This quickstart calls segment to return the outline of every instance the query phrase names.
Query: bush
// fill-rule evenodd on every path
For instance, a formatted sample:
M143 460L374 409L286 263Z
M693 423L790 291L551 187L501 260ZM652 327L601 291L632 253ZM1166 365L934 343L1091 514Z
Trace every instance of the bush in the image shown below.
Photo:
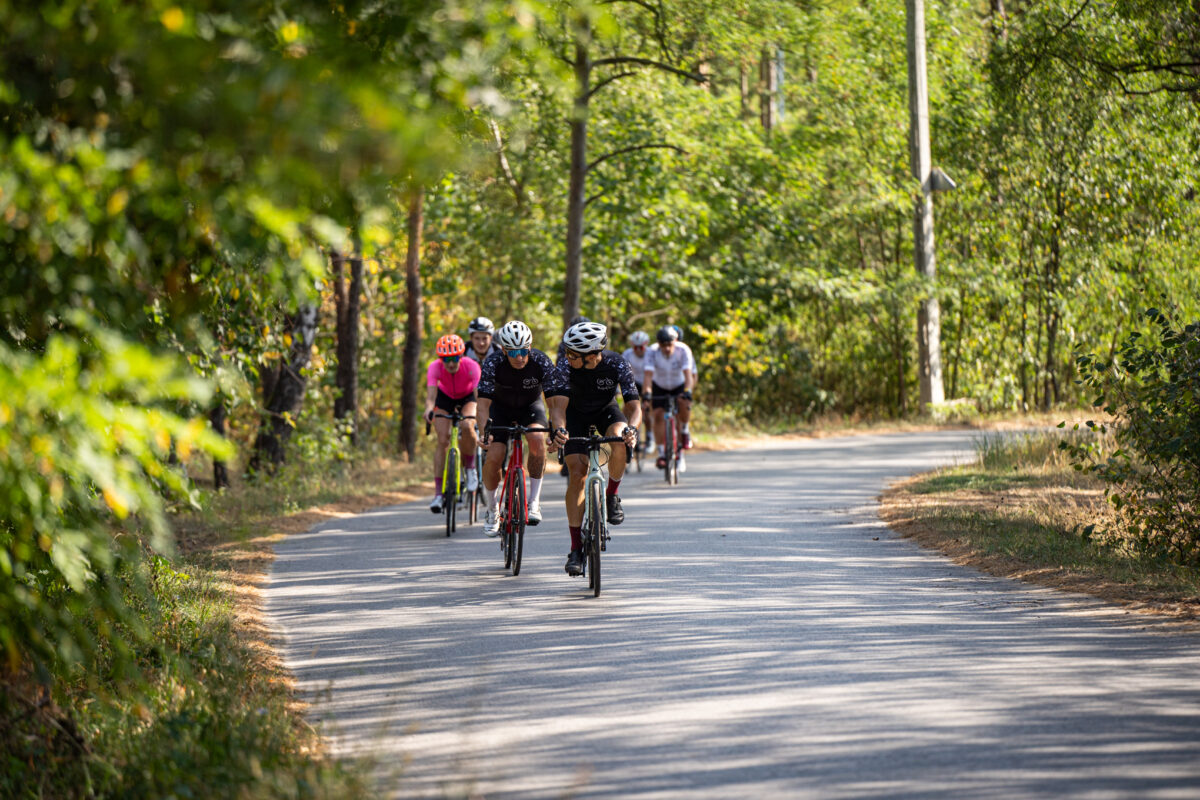
M1063 444L1071 453L1077 469L1094 474L1107 484L1106 495L1115 510L1119 535L1139 551L1166 555L1188 565L1200 565L1200 321L1182 326L1158 308L1144 312L1154 329L1148 334L1130 333L1111 360L1087 353L1076 358L1082 384L1096 393L1092 404L1113 417L1112 423L1086 422L1087 427L1101 435L1112 431L1118 449L1106 454L1099 451L1096 443Z

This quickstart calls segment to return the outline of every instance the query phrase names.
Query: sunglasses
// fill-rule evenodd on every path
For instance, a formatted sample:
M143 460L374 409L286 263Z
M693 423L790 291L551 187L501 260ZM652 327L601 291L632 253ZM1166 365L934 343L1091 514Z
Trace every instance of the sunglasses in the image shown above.
M510 349L506 350L506 354L510 357L516 358L530 355L530 348L517 348L515 349Z
M462 356L444 356L441 360L446 364L457 364L460 360Z
M567 360L571 361L582 360L584 357L584 355L569 349L565 351L565 356Z

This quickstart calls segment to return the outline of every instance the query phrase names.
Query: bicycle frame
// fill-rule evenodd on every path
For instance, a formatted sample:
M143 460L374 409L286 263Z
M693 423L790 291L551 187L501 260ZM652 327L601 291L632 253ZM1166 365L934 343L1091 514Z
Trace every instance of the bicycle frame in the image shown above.
M664 478L668 484L678 484L679 463L682 456L677 417L678 412L676 395L657 395L651 397L652 400L659 399L665 399L668 405L664 411L664 441L659 443L664 449L664 457L667 462L664 466Z
M505 567L511 567L514 576L518 575L520 570L524 531L528 523L528 506L524 472L524 436L529 433L551 433L547 427L493 426L490 431L510 433L506 444L506 455L500 492L499 505L502 511L501 528L501 547L505 554ZM513 518L513 505L519 506L519 517Z
M450 536L456 528L456 504L462 492L462 460L459 445L459 423L467 419L475 419L474 415L463 415L456 411L450 414L436 413L432 416L451 420L450 439L447 447L442 479L443 506L446 517L446 535Z

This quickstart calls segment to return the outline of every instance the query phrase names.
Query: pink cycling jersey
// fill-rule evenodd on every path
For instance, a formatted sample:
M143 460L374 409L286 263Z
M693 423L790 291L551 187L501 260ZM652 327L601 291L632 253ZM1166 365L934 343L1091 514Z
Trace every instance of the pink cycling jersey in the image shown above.
M459 361L459 369L454 374L448 371L440 358L431 362L427 370L427 386L438 388L449 397L456 400L468 396L476 389L481 377L481 369L478 363L468 358L464 358Z

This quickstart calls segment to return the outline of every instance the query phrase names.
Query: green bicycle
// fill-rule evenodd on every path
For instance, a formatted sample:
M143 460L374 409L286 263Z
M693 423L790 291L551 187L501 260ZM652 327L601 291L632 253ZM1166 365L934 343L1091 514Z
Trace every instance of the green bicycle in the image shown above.
M570 437L566 441L584 444L587 449L589 466L585 482L585 507L581 534L583 551L586 557L585 572L589 577L589 588L593 589L594 596L598 597L601 591L601 553L605 551L610 538L607 525L606 481L602 472L603 465L599 459L604 444L624 443L624 437L600 436L598 430L593 426L588 437ZM564 447L558 450L560 464L563 459Z
M463 497L463 476L462 459L459 444L459 422L468 419L475 419L474 415L465 416L456 411L449 414L437 413L432 416L451 420L450 441L447 449L442 481L443 509L446 520L446 536L449 537L456 529L456 510L459 499ZM426 436L430 431L430 423L426 423Z

